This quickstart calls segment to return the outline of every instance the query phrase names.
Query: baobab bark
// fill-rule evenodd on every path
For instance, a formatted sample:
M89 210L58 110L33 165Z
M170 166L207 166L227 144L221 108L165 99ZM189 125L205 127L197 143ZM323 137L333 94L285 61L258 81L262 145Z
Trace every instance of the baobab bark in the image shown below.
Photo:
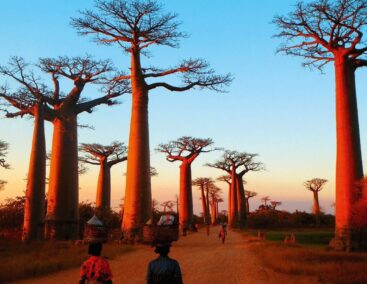
M238 224L241 228L246 226L247 217L246 210L245 195L243 183L242 176L238 174L236 174L236 188L237 200L238 220Z
M353 207L359 198L361 194L356 185L363 177L358 117L357 104L355 85L355 69L345 56L338 54L335 59L336 95L336 130L337 140L336 175L336 226L335 230L336 239L342 241L345 246L346 250L354 250L353 240L354 228L356 224L353 224L352 215Z
M98 180L97 186L96 201L96 206L97 208L106 209L110 209L111 205L111 169L107 162L107 157L103 157L101 162Z
M59 240L78 239L78 223L79 219L78 206L79 201L78 194L78 153L77 130L77 117L72 108L53 120L54 129L51 158L50 177L48 196L46 222L46 229L45 234L47 238Z
M209 189L207 186L206 191L206 200L205 205L206 203L206 209L205 222L206 224L210 224L211 223L210 206L209 193Z
M237 181L234 167L233 166L231 177L232 183L231 181L230 196L231 200L230 201L230 210L228 215L229 223L230 227L234 228L237 227L238 223L237 196L236 190L237 192Z
M207 215L206 198L204 192L204 186L201 186L200 190L201 192L202 207L203 213L204 223L205 221L205 219Z
M179 221L180 229L193 229L193 201L192 197L191 176L191 165L188 160L184 159L180 166L180 208Z
M126 239L134 239L137 234L139 235L144 224L152 217L151 206L151 191L150 168L149 137L148 114L148 90L145 82L143 76L140 63L140 55L138 51L133 51L131 58L131 76L132 98L132 105L128 154L125 197L125 209L122 227L123 234Z
M214 200L212 200L211 205L211 224L214 225L216 224L216 204Z
M43 104L42 102L38 102L34 107L34 129L28 174L24 215L22 241L27 242L38 239L39 241L43 237L45 206L45 189L46 167L46 149L44 123Z

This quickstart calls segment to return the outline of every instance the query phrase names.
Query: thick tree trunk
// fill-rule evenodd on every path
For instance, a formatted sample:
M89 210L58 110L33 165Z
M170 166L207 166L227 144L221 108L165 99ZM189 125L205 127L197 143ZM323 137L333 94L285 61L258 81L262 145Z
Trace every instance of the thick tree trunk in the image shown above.
M356 224L353 224L352 215L353 207L360 197L361 193L355 184L363 178L359 129L355 83L354 67L345 58L336 56L335 63L336 85L336 126L337 144L336 167L336 239L341 241L346 250L358 250L353 243Z
M45 189L46 167L46 152L45 137L44 122L43 107L42 103L37 103L34 108L34 128L28 175L24 213L24 219L22 241L27 242L38 239L42 239L44 226L45 202Z
M246 226L246 218L247 220L246 210L245 195L243 183L242 176L241 176L237 174L236 176L237 180L236 179L237 200L238 220L238 224L240 228L242 228Z
M191 170L191 165L185 159L180 166L180 198L179 221L180 229L193 229L193 205L192 201Z
M136 235L140 237L143 225L152 217L151 202L151 187L150 164L149 139L148 110L148 90L143 77L140 64L140 56L139 52L133 52L131 62L132 106L128 152L125 198L125 207L124 218L122 224L122 229L125 239L134 240Z
M245 196L246 210L246 211L248 215L250 211L249 210L249 198L246 198Z
M230 191L231 202L230 211L228 215L229 217L229 223L230 227L234 228L238 226L238 219L237 200L237 193L236 195L237 182L236 175L234 171L232 171L231 177L232 181Z
M203 215L204 222L205 224L206 215L207 217L206 206L206 200L204 192L204 188L202 186L201 189L201 195L202 205Z
M320 211L318 195L318 191L313 191L313 214L315 215L316 225L319 226L320 222Z
M215 201L212 200L211 205L211 224L214 225L216 224L216 210Z
M77 130L77 117L71 109L61 117L54 119L53 123L54 127L52 147L51 157L50 176L48 195L46 222L46 227L45 234L47 239L65 240L78 238L78 224L79 218L78 205L79 201L78 172L78 153Z
M227 214L228 220L228 224L230 224L230 214L232 206L232 200L231 195L232 197L231 190L231 183L228 183L229 187L228 188L228 210Z
M110 209L111 203L111 182L110 167L108 164L106 159L104 159L101 164L100 167L99 175L98 180L96 198L96 206L97 208L106 209Z
M209 207L210 209L209 196L209 190L207 187L206 192L206 197L205 195L206 200L205 205L206 203L206 209L205 222L206 224L210 224L211 222L210 210Z

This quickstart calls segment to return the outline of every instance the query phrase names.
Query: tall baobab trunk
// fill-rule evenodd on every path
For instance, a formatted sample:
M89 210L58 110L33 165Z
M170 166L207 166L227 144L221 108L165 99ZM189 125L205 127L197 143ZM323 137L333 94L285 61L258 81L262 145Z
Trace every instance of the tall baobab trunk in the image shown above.
M347 250L354 250L353 239L355 225L352 221L352 213L353 207L360 196L360 193L355 184L363 178L359 129L355 83L354 67L342 56L336 56L335 61L336 89L336 123L337 145L336 168L336 239L341 240Z
M236 173L233 173L234 170L232 170L232 180L230 191L230 199L231 197L230 204L230 211L228 215L229 223L230 227L234 228L237 227L238 223L238 219L237 200L237 196L236 192L237 186L237 180L235 174Z
M39 101L34 107L34 128L28 175L24 213L24 219L22 240L26 242L37 239L42 239L43 234L45 203L45 189L46 167L46 154L45 135L44 124L43 103Z
M206 203L206 209L205 222L206 224L210 224L211 222L210 210L209 207L210 209L209 193L209 188L206 188L206 200L205 205Z
M97 208L106 209L110 209L111 205L111 176L110 171L111 171L110 167L107 162L107 161L106 157L102 162L100 166L100 168L97 187L96 200L96 206Z
M216 207L215 200L212 200L211 205L210 203L211 207L211 224L214 225L216 224Z
M148 115L148 90L142 74L140 63L140 56L139 52L133 51L131 59L131 76L132 98L132 105L128 151L127 172L126 179L125 202L125 208L124 217L122 225L122 230L126 239L133 239L136 234L140 234L143 225L152 217L151 206L151 191L150 168L149 136Z
M50 179L49 184L47 208L46 223L46 238L62 240L74 239L78 239L78 223L79 219L78 206L78 154L77 131L77 116L72 114L73 110L71 110L60 118L55 118L53 122L54 127L52 149L51 156Z
M202 207L203 213L203 215L204 223L207 215L206 204L206 199L204 191L204 187L202 185L200 190L201 192Z
M228 224L230 224L230 215L231 215L230 213L232 209L232 184L230 183L227 184L229 185L228 192L228 214L227 212L228 220Z
M316 225L319 226L320 222L320 211L318 195L318 191L314 190L316 191L313 191L314 198L313 199L313 213L315 216L316 221Z
M249 198L247 198L245 197L246 211L246 212L248 215L250 211L249 210Z
M192 198L191 175L191 165L187 160L183 160L180 166L180 206L179 223L181 229L193 229L193 202Z
M215 210L216 208L215 213L215 218L217 221L218 217L219 207L219 202L216 202Z
M241 176L237 174L236 177L236 186L237 200L238 220L238 224L241 228L246 226L246 218L247 220L246 210L245 195L243 183L242 176Z

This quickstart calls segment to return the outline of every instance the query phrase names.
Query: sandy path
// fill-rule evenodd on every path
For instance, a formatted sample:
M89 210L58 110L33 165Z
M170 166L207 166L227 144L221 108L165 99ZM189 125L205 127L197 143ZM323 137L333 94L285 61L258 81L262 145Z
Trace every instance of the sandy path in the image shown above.
M217 236L219 228L212 228L210 237L207 237L203 229L197 233L191 234L186 237L181 237L179 241L173 245L170 256L179 261L183 275L184 284L210 284L222 284L249 283L253 284L264 283L279 283L283 284L294 283L317 283L316 279L286 275L274 272L259 265L259 261L249 252L248 248L251 244L247 243L241 234L229 231L226 242L223 246ZM137 246L137 250L126 254L110 261L110 263L114 276L113 280L115 284L137 284L145 283L145 279L147 263L156 256L152 248L141 246ZM47 284L54 283L75 284L79 278L79 269L64 270L44 277L16 282L24 284L28 283Z

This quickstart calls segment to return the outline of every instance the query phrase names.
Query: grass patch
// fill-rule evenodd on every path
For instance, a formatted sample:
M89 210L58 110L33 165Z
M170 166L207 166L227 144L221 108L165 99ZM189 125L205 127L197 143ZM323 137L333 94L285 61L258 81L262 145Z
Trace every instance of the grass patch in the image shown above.
M277 231L273 230L269 231L265 231L266 236L266 240L271 241L280 242L284 242L285 235L290 235L288 234L294 233L296 237L297 243L308 246L327 246L332 238L334 237L334 229L326 229L322 230L318 229L312 230L307 230L291 230ZM257 235L257 231L250 231L251 234L255 236Z
M249 249L256 255L264 266L278 272L287 274L306 275L317 277L321 283L349 284L356 283L367 283L367 253L346 253L331 251L321 247L328 243L328 238L332 232L324 231L307 231L295 232L298 244L294 245L285 245L279 242L284 240L284 234L289 234L291 231L279 232L273 231L266 233L267 240L272 240L267 242L252 241L253 237L246 236L249 241L250 245Z
M76 246L71 242L56 242L34 243L30 245L26 245L19 242L11 241L0 241L0 253L1 257L0 268L0 283L5 283L22 279L35 277L61 270L80 266L87 256L87 245ZM104 245L102 255L111 259L132 250L132 246L123 245L114 243L109 243Z

